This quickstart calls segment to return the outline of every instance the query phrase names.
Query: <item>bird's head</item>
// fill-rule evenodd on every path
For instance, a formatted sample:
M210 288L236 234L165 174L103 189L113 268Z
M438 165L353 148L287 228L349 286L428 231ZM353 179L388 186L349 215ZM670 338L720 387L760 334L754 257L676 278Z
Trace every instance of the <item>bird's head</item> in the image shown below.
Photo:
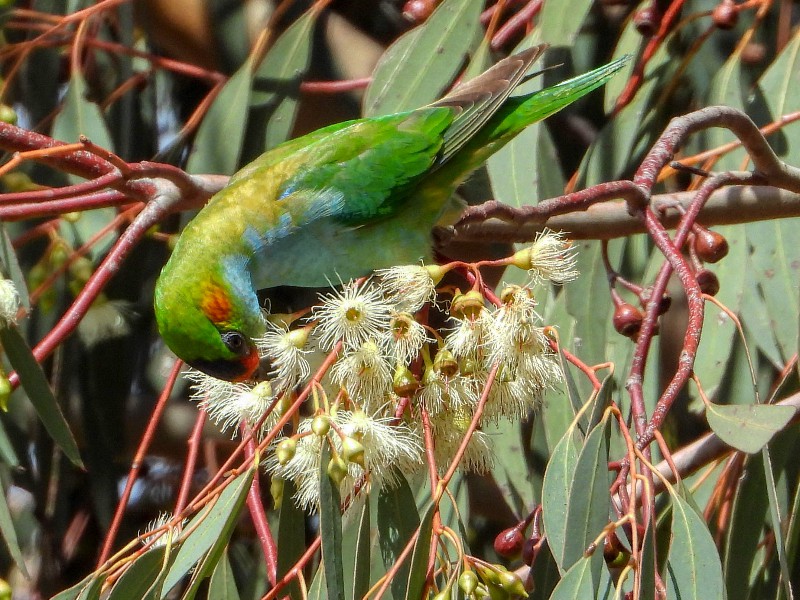
M155 296L155 313L160 332L168 347L188 365L213 377L230 381L243 381L253 376L259 365L259 355L253 339L263 335L265 326L256 295L246 274L202 277L192 283L175 278L166 267L156 285Z

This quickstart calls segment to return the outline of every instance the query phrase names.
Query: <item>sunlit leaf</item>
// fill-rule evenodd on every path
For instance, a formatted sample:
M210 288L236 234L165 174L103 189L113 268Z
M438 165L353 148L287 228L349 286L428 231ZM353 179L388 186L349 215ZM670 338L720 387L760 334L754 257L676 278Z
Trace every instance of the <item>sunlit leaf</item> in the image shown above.
M482 8L482 3L471 0L444 0L424 24L407 33L392 44L380 60L373 74L372 82L367 89L364 101L364 114L370 116L393 113L416 108L438 99L461 67L468 51L479 39L478 21Z
M552 553L563 572L563 556L566 539L566 520L571 490L572 477L577 463L580 447L580 439L577 435L574 428L570 428L555 447L547 466L544 477L542 493L542 502L543 508L542 515L548 544Z
M748 243L752 250L751 261L752 269L751 273L758 285L769 320L767 330L752 328L759 337L774 336L778 343L783 361L788 361L797 351L798 307L800 303L800 246L797 242L797 233L800 219L781 219L779 220L748 223L745 227ZM743 313L743 318L750 324L747 313ZM726 261L732 257L726 257Z
M207 554L220 546L224 547L238 519L246 498L255 470L251 468L239 475L227 485L213 504L203 510L186 524L184 531L192 532L180 540L181 546L176 554L174 562L165 579L163 589L165 595ZM216 565L215 561L214 564L207 564L208 571L201 574L207 577ZM200 572L195 572L195 579L199 578Z
M723 405L709 404L706 409L706 416L710 427L721 439L734 448L750 453L758 452L778 431L783 429L796 412L793 407L781 405Z
M610 484L610 477L608 469L608 446L609 430L607 422L602 422L588 434L577 460L571 480L565 525L565 541L562 559L560 563L563 569L567 569L584 555L585 551L602 531L609 520L610 501L608 491Z
M320 11L313 7L297 20L283 33L269 50L255 71L250 99L250 115L248 126L245 163L259 154L264 150L271 148L288 139L293 128L297 112L301 83L309 67L313 40L313 30Z
M562 4L558 2L545 2L541 12L539 27L541 31L542 41L555 46L572 46L585 18L593 4L593 0L576 0L570 2L568 9Z
M667 597L685 600L703 600L711 598L725 598L725 592L719 555L711 535L705 522L688 501L675 491L671 490L673 512L672 527L672 537L664 579L667 589Z
M249 103L253 76L253 57L249 56L247 60L225 84L216 97L207 112L196 134L186 169L190 173L232 174L238 166L247 122L246 116Z
M656 596L656 545L655 532L652 524L647 523L644 536L640 541L641 547L641 558L637 563L639 567L636 571L635 576L638 587L640 591L639 600L655 600Z
M550 596L550 600L601 599L609 599L613 597L613 585L609 573L602 560L602 553L598 551L588 557L581 558L566 572L555 588ZM599 567L599 578L593 576L593 571Z

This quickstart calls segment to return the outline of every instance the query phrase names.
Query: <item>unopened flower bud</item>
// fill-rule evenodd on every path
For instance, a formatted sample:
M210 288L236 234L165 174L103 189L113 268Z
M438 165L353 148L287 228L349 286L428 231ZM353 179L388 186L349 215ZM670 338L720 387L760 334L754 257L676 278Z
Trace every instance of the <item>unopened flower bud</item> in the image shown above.
M616 331L622 335L628 337L632 337L638 334L642 324L643 316L640 310L631 304L625 303L621 303L616 307L613 317L613 324Z
M525 540L519 526L513 526L499 533L494 540L494 549L499 555L505 558L512 558L520 553Z
M342 441L342 452L345 460L357 464L363 468L366 468L364 456L365 454L365 448L360 442L350 437L345 437Z
M403 7L402 12L404 17L413 23L420 23L428 18L436 7L436 0L408 0Z
M500 585L499 573L497 569L481 564L474 564L475 568L478 572L482 580L488 584Z
M0 106L0 121L13 125L16 125L17 121L17 114L15 110L10 106L6 104L2 103Z
M729 250L729 246L725 237L718 233L704 228L697 228L695 232L693 245L696 255L703 261L707 263L716 263L727 255Z
M719 292L720 284L716 275L711 271L707 269L701 269L695 273L696 280L702 292L707 295L714 296Z
M712 12L712 20L715 26L722 30L729 30L734 28L738 22L739 12L736 7L735 3L731 0L723 0L720 4L715 7Z
M278 444L275 451L276 457L280 465L284 466L295 457L296 449L296 441L292 438L286 438Z
M8 401L13 389L7 376L4 374L0 376L0 408L3 412L7 412L8 408Z
M472 570L465 570L460 574L458 581L459 586L466 596L474 593L479 583L476 573Z
M91 259L84 257L78 257L70 264L69 269L70 274L75 281L82 285L89 280L93 273L94 269Z
M290 330L286 335L286 340L298 349L303 349L308 341L311 330L305 327L302 327L298 329Z
M658 29L659 26L660 16L659 12L652 4L638 11L633 18L635 27L640 34L645 37L650 37L654 35Z
M311 429L317 436L321 437L326 436L330 429L330 420L329 415L321 414L314 417L311 424Z
M343 458L337 455L332 457L329 462L326 469L328 476L336 485L340 485L346 476L347 474L347 465Z
M529 597L522 581L515 573L508 571L504 571L499 574L499 585L503 590L512 595L516 595L524 597Z

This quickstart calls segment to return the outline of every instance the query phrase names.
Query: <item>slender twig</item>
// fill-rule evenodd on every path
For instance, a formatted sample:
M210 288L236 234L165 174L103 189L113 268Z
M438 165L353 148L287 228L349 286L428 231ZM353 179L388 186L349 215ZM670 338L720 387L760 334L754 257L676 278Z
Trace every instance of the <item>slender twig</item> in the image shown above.
M120 526L135 483L137 479L147 452L152 441L164 410L166 406L175 383L182 367L181 361L176 361L154 409L136 452L128 475L124 489L104 542L97 564L97 569L101 568L108 558L112 550L115 538Z

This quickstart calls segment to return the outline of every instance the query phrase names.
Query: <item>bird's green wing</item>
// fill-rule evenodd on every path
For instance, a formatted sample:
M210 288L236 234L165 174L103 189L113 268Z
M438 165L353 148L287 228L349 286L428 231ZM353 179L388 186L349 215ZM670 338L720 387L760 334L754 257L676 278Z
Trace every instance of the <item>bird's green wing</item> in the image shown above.
M304 150L304 161L295 173L286 179L279 193L279 199L293 200L286 205L305 205L311 214L334 217L344 225L359 225L394 214L407 196L409 189L430 170L436 161L443 143L443 136L455 117L455 111L448 107L428 107L407 113L358 121L347 127L335 132Z
M358 121L345 121L328 126L312 132L303 136L286 141L265 152L239 170L229 179L228 186L256 174L260 171L266 171L288 157L344 128L351 126Z

